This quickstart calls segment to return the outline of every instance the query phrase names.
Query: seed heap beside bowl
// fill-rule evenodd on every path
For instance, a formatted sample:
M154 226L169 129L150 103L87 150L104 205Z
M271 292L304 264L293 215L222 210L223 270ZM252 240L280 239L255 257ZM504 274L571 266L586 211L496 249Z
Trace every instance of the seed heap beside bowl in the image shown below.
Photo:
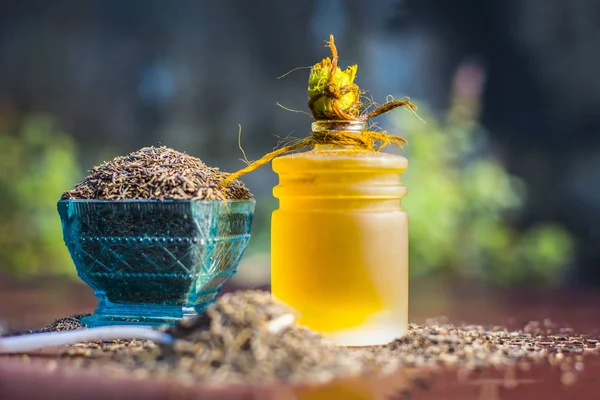
M64 193L57 206L62 222L64 239L81 279L93 288L99 303L94 315L84 318L83 323L89 326L124 324L162 325L172 323L185 316L197 314L214 301L224 282L233 276L249 239L255 201L246 187L240 181L233 181L225 187L218 185L228 174L204 165L201 160L165 147L149 147L94 167L88 176L71 190Z

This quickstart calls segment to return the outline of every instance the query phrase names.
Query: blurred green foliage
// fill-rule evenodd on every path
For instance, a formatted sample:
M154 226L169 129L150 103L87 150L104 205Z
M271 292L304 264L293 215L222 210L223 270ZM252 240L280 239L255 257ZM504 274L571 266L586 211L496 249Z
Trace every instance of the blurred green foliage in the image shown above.
M490 153L486 133L468 111L458 106L451 110L444 121L437 120L428 110L420 106L419 113L426 123L399 113L394 114L394 131L406 137L410 143L403 152L409 160L409 169L402 177L410 193L402 203L409 214L410 258L410 270L413 277L441 274L475 277L503 285L520 284L551 285L558 282L573 253L573 239L562 227L551 224L540 224L523 232L514 228L512 223L516 218L526 199L526 188L520 180L509 174L499 160Z
M0 128L0 270L14 276L41 275L75 275L75 270L63 241L60 221L56 209L56 203L64 190L70 187L77 181L78 175L75 146L70 137L58 129L53 119L45 115L34 115L26 117L10 128Z

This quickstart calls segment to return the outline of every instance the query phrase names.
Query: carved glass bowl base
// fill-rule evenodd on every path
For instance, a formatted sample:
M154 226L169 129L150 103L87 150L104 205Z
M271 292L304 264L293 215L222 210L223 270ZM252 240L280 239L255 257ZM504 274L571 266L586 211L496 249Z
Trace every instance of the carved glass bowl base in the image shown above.
M254 200L221 202L192 200L170 201L135 200L110 201L92 200L62 200L57 203L62 223L64 239L76 267L79 277L93 289L98 300L98 306L92 316L85 318L83 322L88 326L123 324L154 325L171 324L184 317L197 314L213 302L226 281L234 275L249 238L255 204Z

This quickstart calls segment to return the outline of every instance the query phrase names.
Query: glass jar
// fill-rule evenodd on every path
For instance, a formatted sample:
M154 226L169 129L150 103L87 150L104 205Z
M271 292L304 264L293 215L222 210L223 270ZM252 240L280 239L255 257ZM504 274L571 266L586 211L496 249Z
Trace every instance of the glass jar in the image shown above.
M299 323L345 346L365 346L386 344L406 333L408 322L408 234L407 213L401 208L401 200L406 194L406 188L400 183L400 176L407 168L407 160L401 156L343 146L318 145L312 151L279 157L273 161L273 169L279 176L279 185L274 188L274 196L279 199L279 208L272 215L272 237L271 284L274 297L296 309L299 314ZM313 132L351 132L359 135L367 129L363 121L318 121L312 124Z

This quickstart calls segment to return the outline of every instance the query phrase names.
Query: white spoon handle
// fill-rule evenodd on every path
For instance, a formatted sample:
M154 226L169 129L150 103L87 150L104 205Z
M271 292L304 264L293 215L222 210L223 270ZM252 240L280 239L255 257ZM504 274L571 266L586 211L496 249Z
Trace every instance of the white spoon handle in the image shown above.
M150 328L125 326L110 326L59 332L37 333L4 338L0 338L0 354L28 352L50 347L55 347L91 341L107 341L125 339L152 340L151 341L168 344L173 343L173 339L170 335Z

